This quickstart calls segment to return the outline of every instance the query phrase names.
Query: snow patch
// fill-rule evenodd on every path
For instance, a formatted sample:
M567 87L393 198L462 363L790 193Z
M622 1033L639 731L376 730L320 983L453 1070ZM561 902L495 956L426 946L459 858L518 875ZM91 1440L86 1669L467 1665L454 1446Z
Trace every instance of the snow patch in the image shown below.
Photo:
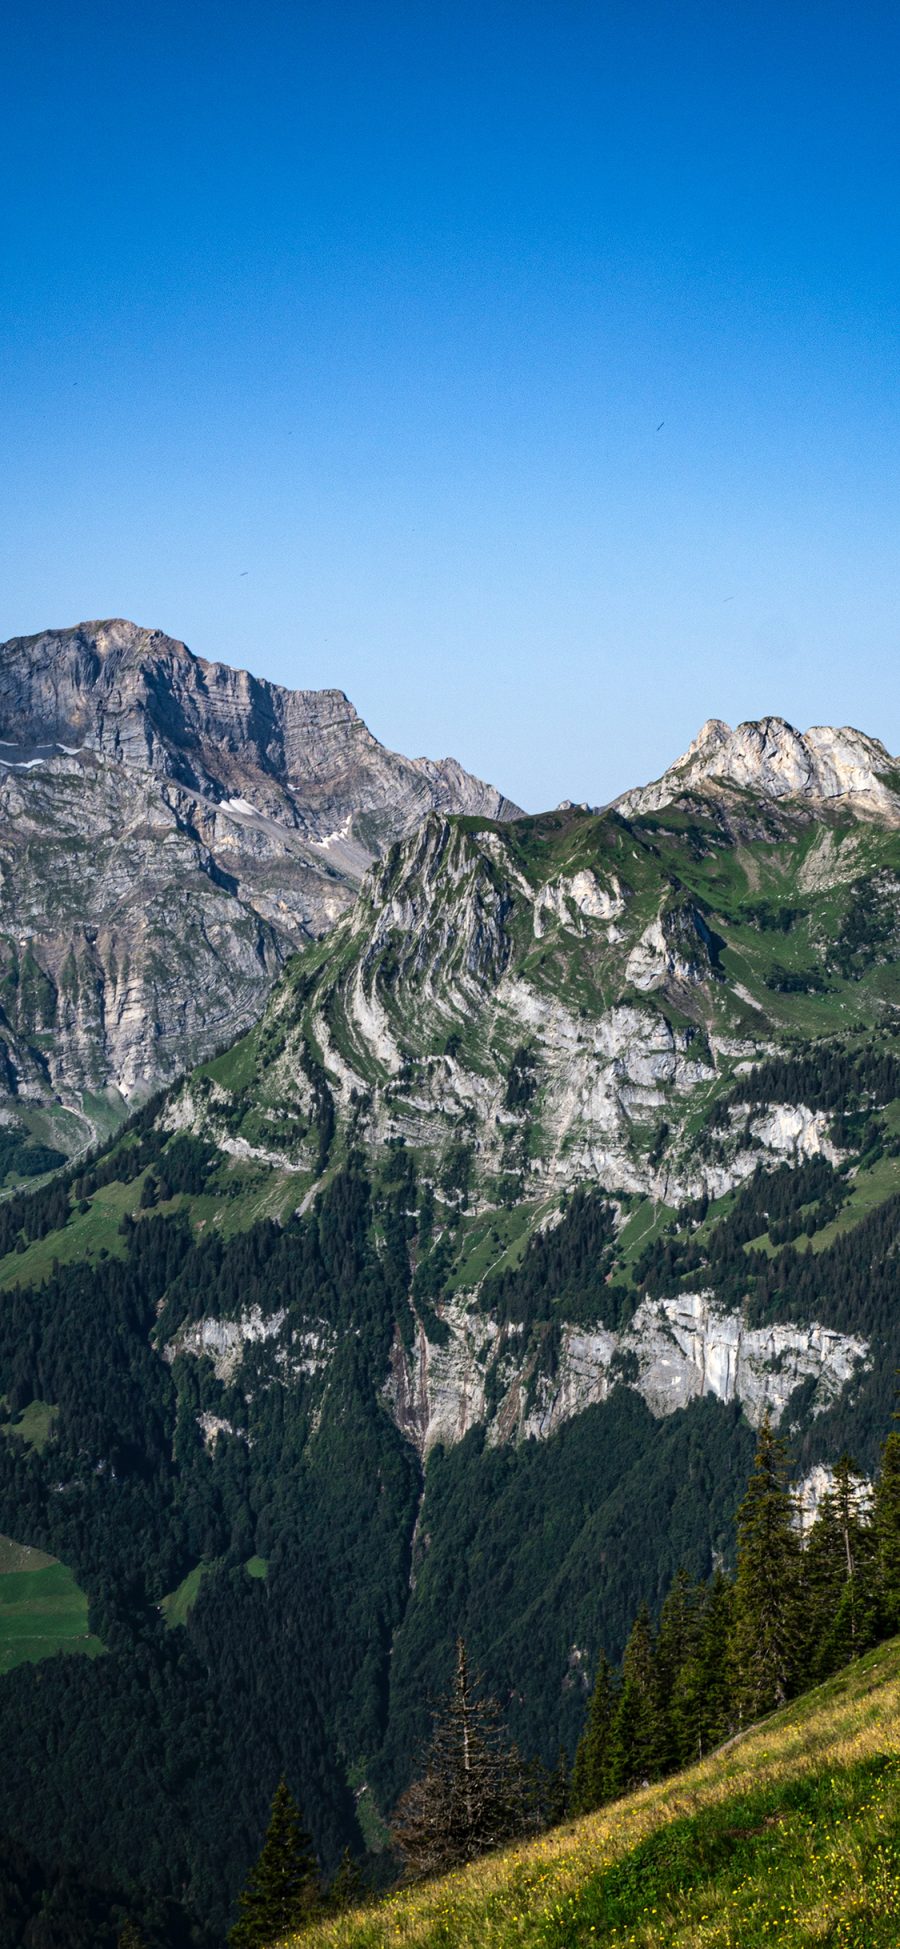
M223 809L239 813L245 816L258 817L262 816L254 806L244 798L239 796L227 799L222 802Z

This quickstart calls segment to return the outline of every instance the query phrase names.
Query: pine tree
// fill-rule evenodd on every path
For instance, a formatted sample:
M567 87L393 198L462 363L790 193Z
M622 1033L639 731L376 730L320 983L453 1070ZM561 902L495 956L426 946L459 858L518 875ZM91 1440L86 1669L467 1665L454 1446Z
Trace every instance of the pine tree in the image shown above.
M320 1894L318 1870L311 1843L302 1826L299 1812L283 1778L276 1789L262 1850L239 1899L239 1916L228 1937L229 1949L269 1949L284 1936L306 1925L318 1903Z
M735 1678L735 1692L741 1723L746 1723L783 1704L793 1691L801 1666L800 1545L793 1524L793 1508L787 1485L789 1466L784 1446L774 1433L767 1413L760 1427L753 1472L737 1516L738 1544L731 1651Z
M632 1629L623 1659L621 1689L613 1721L610 1742L609 1787L612 1794L619 1794L658 1777L663 1769L663 1738L659 1712L658 1683L649 1613L646 1604L641 1607Z
M875 1530L864 1506L865 1481L845 1454L837 1464L831 1490L823 1497L803 1553L802 1566L803 1609L807 1636L806 1675L816 1683L867 1649L877 1638L880 1620Z
M877 1545L880 1589L885 1623L889 1631L900 1630L900 1431L894 1429L888 1436L882 1450L880 1471L876 1483L874 1513L874 1526Z
M393 1835L410 1875L417 1877L437 1873L475 1858L504 1841L533 1830L536 1824L534 1794L518 1755L504 1740L496 1702L478 1697L470 1677L464 1642L458 1639L454 1685L445 1707L437 1714L422 1773L401 1798L396 1811Z
M595 1681L589 1704L585 1728L576 1750L569 1795L569 1810L573 1816L588 1813L600 1806L609 1795L612 1726L617 1703L614 1672L605 1654L601 1649Z
M656 1671L663 1758L666 1770L686 1765L697 1754L694 1739L694 1673L702 1623L701 1596L685 1569L680 1568L661 1609L656 1648Z
M363 1878L358 1862L347 1847L345 1849L337 1869L329 1885L327 1893L327 1905L329 1909L340 1911L358 1906L363 1902L365 1891Z

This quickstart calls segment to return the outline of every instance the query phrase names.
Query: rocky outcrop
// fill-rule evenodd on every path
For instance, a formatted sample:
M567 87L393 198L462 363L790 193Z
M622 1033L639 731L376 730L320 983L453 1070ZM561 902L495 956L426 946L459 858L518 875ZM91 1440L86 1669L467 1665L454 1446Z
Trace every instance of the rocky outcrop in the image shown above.
M719 719L709 719L682 757L653 784L628 792L616 802L625 816L655 811L689 792L708 785L725 785L776 799L797 799L849 805L858 813L868 812L900 825L900 793L897 789L897 762L879 741L854 729L817 726L802 734L785 720L774 716L740 724L735 730Z
M325 1322L307 1325L302 1331L283 1334L286 1316L284 1308L265 1315L257 1304L234 1320L207 1316L182 1328L162 1349L163 1357L170 1364L180 1355L211 1359L217 1379L227 1382L232 1380L241 1364L247 1347L269 1341L282 1341L277 1349L276 1364L281 1372L294 1377L317 1372L326 1363L334 1341L333 1334Z
M418 827L429 810L472 812L503 820L518 809L452 760L408 760L381 747L341 691L289 691L222 664L208 663L163 634L115 620L10 641L0 649L0 1078L7 1102L44 1107L65 1148L250 1024L286 957L344 913L364 872L384 847Z
M707 1393L726 1403L739 1400L750 1423L757 1427L767 1411L778 1422L796 1388L809 1379L815 1381L814 1414L829 1406L869 1356L866 1342L817 1325L749 1328L739 1315L718 1308L707 1293L643 1300L628 1328L616 1335L564 1327L558 1373L540 1386L536 1402L524 1419L523 1432L545 1435L593 1401L605 1399L617 1376L634 1386L656 1416L669 1414Z
M457 1302L442 1311L443 1338L438 1342L421 1329L411 1351L396 1340L385 1394L398 1425L424 1456L436 1444L452 1445L477 1424L488 1423L488 1440L546 1439L588 1407L605 1400L616 1384L633 1387L657 1417L672 1414L706 1393L725 1403L739 1400L751 1425L758 1426L767 1411L777 1423L799 1385L814 1382L812 1414L823 1412L870 1359L867 1342L815 1324L748 1327L739 1313L724 1311L705 1292L642 1301L629 1325L621 1331L561 1324L558 1356L551 1372L542 1371L540 1348L527 1343L522 1329L499 1328L494 1320Z
M583 869L570 876L561 876L539 888L534 903L534 937L540 939L546 931L549 919L555 919L576 934L585 935L587 921L597 920L607 922L607 937L611 942L619 938L615 923L625 910L625 893L617 877L611 876L609 885L601 885L595 872L588 869Z
M833 1493L836 1479L835 1470L826 1464L816 1462L801 1480L792 1485L795 1526L802 1537L806 1538L822 1507L823 1501ZM856 1476L852 1486L852 1500L861 1516L866 1516L871 1513L874 1497L874 1485L866 1476Z

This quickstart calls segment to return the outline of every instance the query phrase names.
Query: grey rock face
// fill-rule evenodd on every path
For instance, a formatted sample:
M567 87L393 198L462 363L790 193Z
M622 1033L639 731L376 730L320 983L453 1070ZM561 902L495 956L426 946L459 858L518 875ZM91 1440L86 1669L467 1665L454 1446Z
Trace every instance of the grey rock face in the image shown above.
M791 798L834 803L845 802L858 813L868 812L900 824L900 796L897 791L897 762L879 741L850 727L815 726L802 734L780 716L743 723L734 730L719 719L709 719L682 757L654 783L627 793L617 803L626 816L654 811L695 789L723 785L756 792L774 800Z
M82 1140L127 1102L175 1075L251 1022L284 958L342 914L367 868L388 844L414 830L430 810L473 812L504 820L519 809L452 760L409 760L380 746L341 691L291 691L201 658L163 634L117 620L12 640L0 649L0 1094L67 1147Z
M726 1403L738 1399L753 1427L768 1413L779 1422L796 1389L809 1379L815 1383L813 1414L824 1411L871 1358L867 1342L818 1325L748 1329L739 1314L719 1308L706 1293L643 1301L631 1323L622 1333L561 1323L559 1357L552 1374L534 1377L535 1349L523 1343L522 1328L499 1329L495 1320L452 1303L441 1309L447 1338L438 1345L421 1330L409 1351L396 1338L384 1394L396 1422L424 1457L436 1443L452 1446L478 1424L487 1424L489 1442L547 1438L589 1406L606 1399L616 1383L633 1386L657 1418L670 1414L707 1393ZM489 1376L496 1406L490 1406Z

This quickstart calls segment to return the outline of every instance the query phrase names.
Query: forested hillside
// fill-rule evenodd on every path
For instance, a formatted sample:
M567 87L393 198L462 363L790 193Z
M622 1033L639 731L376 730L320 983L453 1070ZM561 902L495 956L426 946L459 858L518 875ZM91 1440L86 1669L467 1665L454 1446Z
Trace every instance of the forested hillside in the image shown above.
M0 1825L28 1883L78 1876L71 1943L102 1942L128 1911L152 1944L220 1944L282 1773L290 1780L326 1875L349 1844L375 1877L388 1872L385 1831L463 1637L527 1760L575 1753L600 1650L617 1662L642 1603L656 1616L680 1568L694 1580L733 1560L735 1513L767 1414L785 1441L810 1516L845 1448L869 1476L890 1421L899 1354L900 1054L896 923L900 836L890 817L722 789L644 813L567 812L507 824L435 818L372 873L352 914L288 965L256 1029L136 1117L111 1147L0 1206L0 1531L59 1560L88 1601L87 1625L104 1653L20 1661L0 1679L4 1732L15 1761L0 1778Z
M484 1949L581 1949L585 1943L643 1949L761 1949L775 1941L795 1949L826 1942L852 1949L893 1949L900 1896L900 1785L896 1733L900 1688L900 1648L895 1640L710 1759L662 1785L649 1786L609 1808L423 1887L400 1891L387 1902L327 1921L286 1940L285 1949L383 1949L399 1940L415 1949L444 1949L445 1944L477 1944Z

